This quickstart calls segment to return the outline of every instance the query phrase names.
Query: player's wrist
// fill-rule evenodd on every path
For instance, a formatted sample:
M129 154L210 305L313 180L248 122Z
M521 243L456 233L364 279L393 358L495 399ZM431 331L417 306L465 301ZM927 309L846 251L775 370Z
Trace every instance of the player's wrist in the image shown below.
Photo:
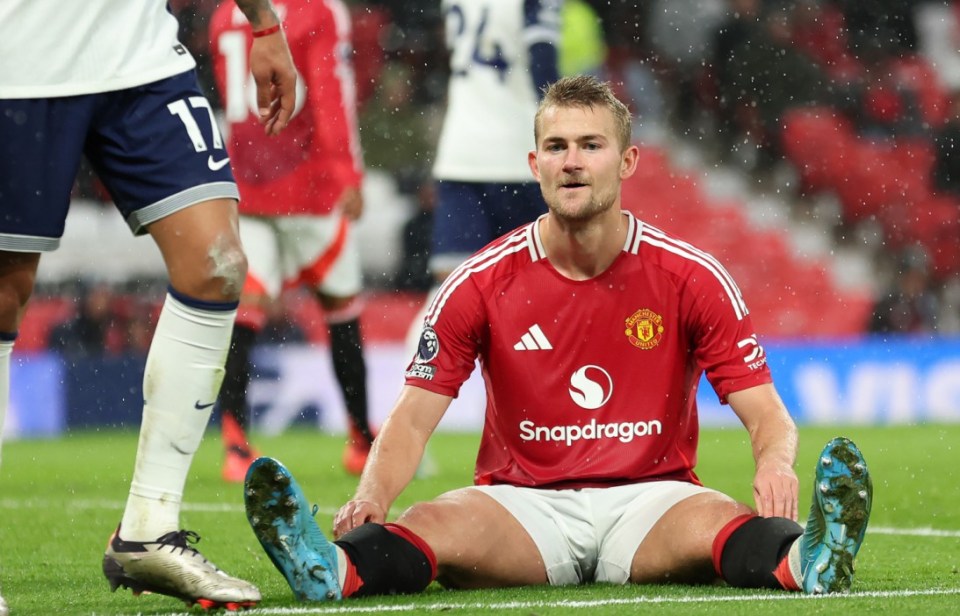
M282 32L282 23L279 22L275 24L261 29L251 31L253 38L260 38L268 36Z

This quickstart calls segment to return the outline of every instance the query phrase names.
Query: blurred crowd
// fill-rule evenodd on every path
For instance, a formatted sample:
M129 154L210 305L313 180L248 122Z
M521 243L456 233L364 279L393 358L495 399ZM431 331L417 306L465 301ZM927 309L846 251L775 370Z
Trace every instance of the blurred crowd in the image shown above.
M955 247L960 223L960 0L566 0L560 63L564 74L590 72L611 81L636 114L635 138L646 142L681 140L699 146L713 164L738 166L758 182L781 181L780 195L795 204L830 196L835 206L835 241L861 241L877 260L884 287L877 299L876 313L864 330L879 332L958 331L960 323L942 323L960 305L960 253ZM444 23L439 0L350 0L361 134L366 168L390 175L398 191L417 205L402 233L404 257L398 272L381 286L425 292L431 281L426 269L433 203L430 167L443 110L448 68L444 38ZM170 0L171 8L180 16L181 38L196 56L205 93L216 107L206 26L217 0ZM77 321L64 325L50 344L97 335L132 346L144 344L130 332L135 325L120 312L109 325L96 325L96 307L78 299ZM76 197L108 200L90 171L76 184ZM912 152L905 168L906 187L897 184L888 152ZM825 148L810 131L814 119L829 127ZM885 199L867 207L879 191L870 188L884 182ZM807 149L825 169L802 157ZM833 178L845 165L855 174ZM85 288L86 299L102 290Z

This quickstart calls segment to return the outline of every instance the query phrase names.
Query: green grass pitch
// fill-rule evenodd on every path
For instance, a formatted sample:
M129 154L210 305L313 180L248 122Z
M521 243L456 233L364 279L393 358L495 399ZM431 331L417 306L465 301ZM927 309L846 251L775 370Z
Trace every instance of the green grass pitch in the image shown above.
M197 455L187 486L182 524L203 536L198 548L224 570L258 583L265 599L253 614L389 613L522 614L612 614L635 613L680 614L768 614L781 611L803 614L955 614L960 612L960 424L889 427L803 428L798 469L800 477L802 517L808 508L815 457L828 439L839 434L852 438L863 451L875 481L875 505L850 596L814 598L784 592L736 590L722 587L592 585L562 588L544 587L489 591L446 591L434 585L421 595L351 600L337 604L296 604L286 584L261 551L244 517L241 488L220 482L220 443L212 430ZM0 586L14 616L36 614L144 614L201 613L174 599L155 595L135 597L123 589L111 594L99 567L106 540L119 521L133 464L137 436L130 431L77 432L61 439L6 442L0 481ZM330 528L333 511L351 495L356 480L340 470L342 438L300 429L276 438L254 438L261 451L283 461L319 506L320 528ZM752 459L744 429L703 430L698 471L704 483L751 503ZM438 434L428 449L438 468L436 476L414 481L394 507L394 515L411 503L469 483L478 435Z

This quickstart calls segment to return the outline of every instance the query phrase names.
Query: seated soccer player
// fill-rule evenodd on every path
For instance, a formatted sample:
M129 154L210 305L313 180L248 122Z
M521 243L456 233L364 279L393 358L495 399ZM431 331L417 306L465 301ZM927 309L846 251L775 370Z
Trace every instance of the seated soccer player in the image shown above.
M710 583L719 578L733 586L824 593L844 592L852 585L854 560L865 535L872 499L872 483L860 450L845 437L829 441L817 461L813 504L805 526L798 525L797 430L776 390L742 295L727 271L711 255L634 217L621 203L621 183L636 171L639 150L630 144L631 114L606 85L589 76L560 79L548 89L536 116L530 166L548 204L548 213L491 243L459 267L443 284L429 309L417 353L406 370L406 384L378 437L353 499L336 513L332 543L319 530L302 489L283 465L269 457L256 460L246 479L247 516L262 546L300 599L313 600L422 591L435 579L451 589L589 583ZM413 476L427 441L478 359L487 386L486 418L475 470L475 484L410 507L393 523L386 523L389 508ZM694 471L698 438L696 386L704 373L721 400L729 405L748 431L755 460L753 507L702 485Z

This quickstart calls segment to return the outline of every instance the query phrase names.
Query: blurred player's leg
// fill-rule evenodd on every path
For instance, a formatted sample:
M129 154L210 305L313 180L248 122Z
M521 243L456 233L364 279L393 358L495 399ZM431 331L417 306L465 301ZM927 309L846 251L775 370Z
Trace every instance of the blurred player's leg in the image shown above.
M38 253L17 253L0 251L0 457L2 457L2 445L5 421L9 407L10 387L10 366L14 343L28 299L31 294L40 256ZM6 602L0 595L0 616L6 616L10 613ZM5 185L0 174L0 188ZM1 198L0 205L6 205Z
M374 434L369 422L366 376L366 370L358 315L342 322L328 315L328 321L333 368L342 391L348 415L348 441L343 454L343 466L350 474L360 475L364 467L374 439Z
M366 369L360 322L360 317L364 307L359 247L350 222L344 214L336 212L325 216L304 217L290 224L289 219L283 221L287 232L282 246L297 260L300 269L299 281L308 283L324 312L328 328L333 369L341 390L348 416L348 438L342 458L343 466L349 473L358 475L362 472L374 438L374 431L369 421Z
M2 449L2 443L4 426L7 409L9 405L9 384L10 358L13 347L12 335L0 333L0 449ZM2 596L0 596L0 616L7 616L9 612L7 605Z
M224 461L222 469L222 476L225 481L237 483L242 482L250 465L259 454L249 443L247 433L250 423L247 389L249 384L251 368L250 356L257 334L256 328L237 322L234 326L230 348L226 361L224 380L220 391L219 404L221 416L221 433L224 450Z

